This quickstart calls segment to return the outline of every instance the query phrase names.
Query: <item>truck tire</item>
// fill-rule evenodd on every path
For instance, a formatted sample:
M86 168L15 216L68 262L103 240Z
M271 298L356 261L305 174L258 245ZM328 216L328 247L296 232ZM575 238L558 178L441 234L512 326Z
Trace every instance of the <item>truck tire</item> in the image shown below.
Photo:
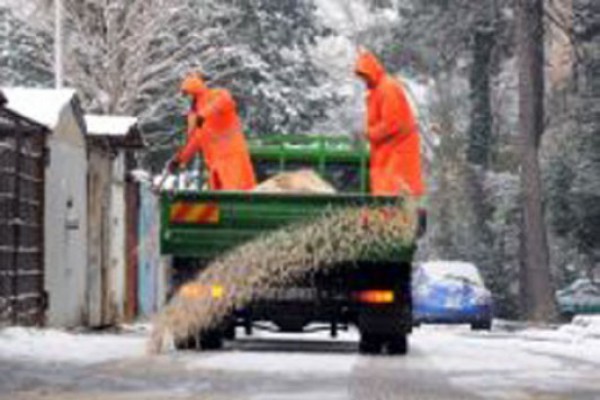
M397 335L392 337L388 342L388 353L391 355L406 355L408 351L408 338L406 334L402 335Z
M186 339L177 341L175 343L175 348L178 350L192 350L197 349L197 345L198 343L195 337L191 336Z
M362 354L380 354L382 350L383 341L380 337L376 335L362 333L359 345L359 352Z
M199 337L200 347L201 350L220 350L223 346L223 337L222 333L218 330L211 330L200 333L200 339Z
M227 324L223 332L223 335L224 339L232 341L236 339L236 326L234 322Z

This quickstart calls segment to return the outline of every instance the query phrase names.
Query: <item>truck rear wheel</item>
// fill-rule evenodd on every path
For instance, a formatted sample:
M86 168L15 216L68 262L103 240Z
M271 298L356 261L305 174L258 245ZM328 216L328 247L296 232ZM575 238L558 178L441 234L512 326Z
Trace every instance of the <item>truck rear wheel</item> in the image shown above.
M175 348L178 350L193 350L197 348L198 343L195 337L192 336L185 339L181 340L175 342Z
M404 335L397 335L392 337L388 342L388 353L391 355L406 355L408 351L408 339L407 335L403 334Z
M223 335L224 339L232 341L236 339L236 326L234 322L227 324L224 330Z
M223 348L223 337L222 333L218 330L210 330L201 333L199 338L200 346L201 350L217 350Z
M359 349L360 353L365 354L377 354L381 353L382 349L383 341L378 335L368 334L363 333L360 340L359 345Z

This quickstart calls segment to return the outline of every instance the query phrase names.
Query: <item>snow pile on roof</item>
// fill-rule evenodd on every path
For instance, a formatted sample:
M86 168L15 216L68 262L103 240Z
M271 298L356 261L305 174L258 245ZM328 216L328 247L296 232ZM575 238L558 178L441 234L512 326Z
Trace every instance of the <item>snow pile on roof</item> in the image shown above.
M69 106L76 94L75 89L50 89L28 88L0 88L5 95L8 101L7 108L21 115L47 127L52 130L56 128L60 120L61 113Z
M54 330L43 330L15 327L0 330L0 359L13 359L35 360L39 362L63 362L79 364L92 364L121 359L140 357L145 354L146 337L141 335L89 334L77 334Z
M578 306L592 306L600 304L600 285L591 281L589 278L580 278L565 288L557 292L557 298L560 304L564 307L571 308L573 309Z
M93 135L104 135L125 136L133 126L137 125L138 119L134 117L122 116L112 116L90 115L86 115L85 118L88 134Z
M476 266L470 263L459 261L432 261L421 264L420 268L430 277L437 280L443 280L449 277L455 276L465 278L472 282L483 286L482 278Z

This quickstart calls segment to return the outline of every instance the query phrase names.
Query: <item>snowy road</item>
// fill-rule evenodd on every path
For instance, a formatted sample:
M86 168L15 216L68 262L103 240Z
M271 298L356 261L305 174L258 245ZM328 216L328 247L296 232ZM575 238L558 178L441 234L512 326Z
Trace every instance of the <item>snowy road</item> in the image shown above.
M340 339L331 342L324 334L313 334L307 337L261 334L261 338L243 338L223 351L212 353L183 352L153 357L144 355L146 332L132 332L116 335L69 334L52 331L33 331L15 328L0 331L0 399L83 399L130 400L134 399L281 400L312 399L320 400L459 399L534 399L538 400L571 399L600 399L600 336L583 336L568 328L558 331L530 330L515 332L500 329L490 333L473 333L462 327L426 327L416 330L411 339L412 351L408 357L369 357L356 355L357 333L344 333Z

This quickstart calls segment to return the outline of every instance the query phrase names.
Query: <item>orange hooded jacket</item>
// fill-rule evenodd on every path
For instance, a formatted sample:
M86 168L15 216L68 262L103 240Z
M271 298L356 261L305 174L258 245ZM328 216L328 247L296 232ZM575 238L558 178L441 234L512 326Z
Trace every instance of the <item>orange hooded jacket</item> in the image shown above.
M256 185L256 180L247 145L242 129L235 102L230 93L224 89L209 89L198 75L192 75L184 80L181 89L184 94L192 96L194 105L192 111L188 117L188 126L195 117L199 116L204 119L203 125L194 129L193 125L188 127L187 142L177 155L176 160L182 165L187 164L197 152L203 152L205 163L210 173L209 186L212 190L252 190Z
M368 90L367 101L368 116L367 121L367 137L370 142L371 150L370 175L371 191L372 195L396 195L407 192L414 196L420 196L424 194L425 189L422 177L418 126L403 88L397 80L386 74L385 69L372 53L364 51L359 56L356 67L356 73L369 79L373 85Z

